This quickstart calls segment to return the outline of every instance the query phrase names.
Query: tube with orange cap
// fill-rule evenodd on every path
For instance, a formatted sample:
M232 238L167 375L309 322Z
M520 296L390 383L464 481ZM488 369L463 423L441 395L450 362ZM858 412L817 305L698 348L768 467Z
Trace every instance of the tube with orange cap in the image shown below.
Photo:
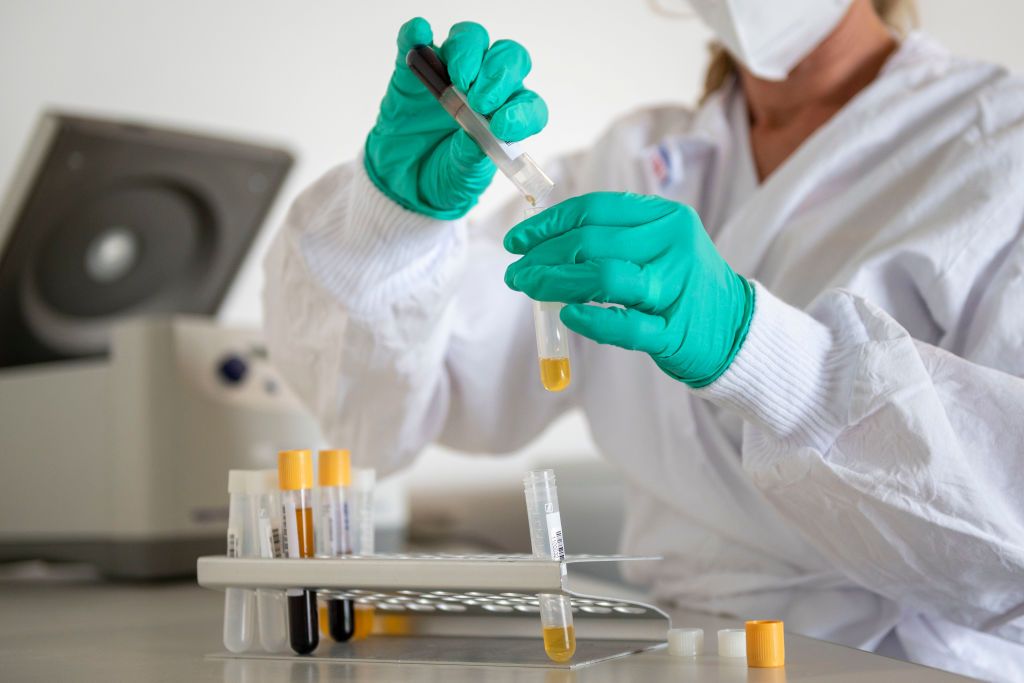
M316 527L316 537L319 556L336 557L352 554L352 547L349 528L348 491L351 481L350 451L341 449L319 451L318 477L319 506ZM329 637L338 642L346 642L352 638L355 627L354 606L352 600L327 597L323 615Z
M312 494L313 480L313 459L311 450L290 450L279 452L278 469L284 531L282 535L283 555L288 558L310 558L314 556L314 536ZM288 589L287 594L289 621L289 636L292 649L299 654L307 654L315 650L319 643L318 618L315 591L300 589Z

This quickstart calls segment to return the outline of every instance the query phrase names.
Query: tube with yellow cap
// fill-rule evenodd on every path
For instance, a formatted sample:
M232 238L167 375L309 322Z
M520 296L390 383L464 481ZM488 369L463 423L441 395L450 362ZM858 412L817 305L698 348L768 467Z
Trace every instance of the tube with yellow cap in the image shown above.
M745 622L747 663L749 667L762 668L782 667L785 663L784 640L784 623L779 620L753 620Z
M348 518L348 491L351 481L350 453L347 449L319 450L318 478L319 507L316 526L318 556L335 557L352 554ZM324 613L328 635L337 642L346 642L352 638L355 627L354 606L352 600L327 597Z
M313 476L313 459L311 450L290 450L279 452L278 469L284 531L282 535L283 555L288 558L310 558L314 556L314 535L312 498ZM300 589L288 589L287 594L289 621L289 636L292 649L299 654L307 654L314 651L319 643L318 618L315 591Z

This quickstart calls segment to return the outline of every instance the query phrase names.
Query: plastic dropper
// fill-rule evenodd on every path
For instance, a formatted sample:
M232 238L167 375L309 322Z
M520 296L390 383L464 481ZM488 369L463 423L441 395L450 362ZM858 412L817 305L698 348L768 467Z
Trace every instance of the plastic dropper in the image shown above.
M528 154L519 151L518 147L499 140L490 129L488 120L473 110L464 95L452 83L446 67L430 46L422 45L413 48L407 53L406 62L410 69L470 137L476 142L502 173L512 181L530 205L526 213L527 217L545 208L544 202L554 187L554 183ZM559 316L563 305L559 302L534 302L533 308L541 382L547 391L558 392L568 387L571 380L571 372L567 331Z
M531 205L536 205L542 202L554 187L554 183L528 154L520 152L517 147L500 140L491 132L488 120L473 110L468 103L465 95L453 86L446 67L430 46L421 45L413 48L407 53L406 62L410 69L471 138L476 142L502 173L512 181Z

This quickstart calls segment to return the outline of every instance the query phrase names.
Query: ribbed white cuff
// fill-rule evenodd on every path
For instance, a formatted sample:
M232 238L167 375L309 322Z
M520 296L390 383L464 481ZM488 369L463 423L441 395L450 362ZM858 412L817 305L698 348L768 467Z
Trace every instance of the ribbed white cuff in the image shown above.
M347 194L330 204L335 215L316 217L301 238L301 249L308 266L320 283L353 314L371 317L401 300L436 294L452 279L453 271L460 267L465 249L465 221L441 221L404 209L381 193L368 177L360 159L346 169L352 174L350 181L341 191Z
M754 312L747 338L727 371L712 384L697 391L699 395L727 408L737 411L748 420L760 424L774 434L784 448L809 447L825 452L845 423L850 383L859 347L838 340L829 328L808 314L781 301L755 281L756 296Z

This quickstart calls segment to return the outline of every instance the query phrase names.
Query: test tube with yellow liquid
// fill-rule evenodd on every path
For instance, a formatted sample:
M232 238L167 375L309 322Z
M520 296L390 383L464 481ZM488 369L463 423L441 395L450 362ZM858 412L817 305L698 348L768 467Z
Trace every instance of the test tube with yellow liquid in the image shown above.
M561 526L556 484L553 469L529 471L524 477L524 487L534 558L564 561L565 555L564 537ZM546 654L553 662L564 663L570 661L575 652L576 642L570 598L563 594L538 594L543 641ZM566 567L562 564L563 574Z
M568 332L560 318L560 313L564 305L560 302L533 301L533 313L541 383L547 391L558 392L567 388L571 381L571 371ZM527 218L541 211L546 207L530 206L524 212Z

